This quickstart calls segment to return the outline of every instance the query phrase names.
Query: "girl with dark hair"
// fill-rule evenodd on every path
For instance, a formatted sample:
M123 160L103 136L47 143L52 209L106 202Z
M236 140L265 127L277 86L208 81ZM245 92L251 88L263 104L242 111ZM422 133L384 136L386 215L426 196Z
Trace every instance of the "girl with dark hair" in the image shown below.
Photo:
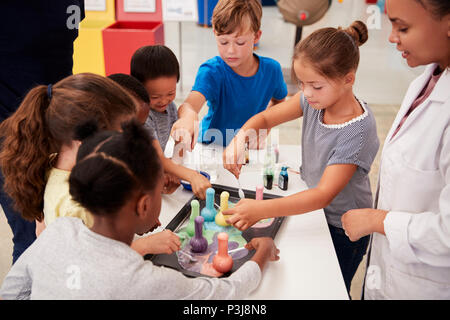
M163 172L161 163L147 131L134 120L122 126L123 132L106 132L95 133L95 129L83 130L84 140L79 150L76 163L69 178L70 192L74 199L93 214L95 224L89 229L80 220L68 217L61 218L47 228L33 245L26 251L9 272L2 285L0 296L4 299L224 299L242 299L258 286L261 278L261 272L267 262L278 260L279 251L271 238L254 238L246 246L249 250L256 249L253 257L227 278L189 278L174 270L153 265L151 261L146 261L129 247L135 233L144 233L157 226L161 205L161 193L163 185Z
M53 85L35 87L27 95L17 111L0 125L0 136L5 140L0 155L1 166L5 177L5 190L14 201L16 209L25 219L37 221L37 234L60 217L68 216L80 218L89 228L94 224L92 214L73 200L69 193L68 178L75 163L76 155L80 143L75 134L76 127L90 119L94 120L101 129L119 130L122 122L135 117L136 108L134 99L119 85L112 80L98 75L86 73L69 76ZM170 253L178 249L180 239L169 231L164 231L136 240L132 247L141 254L166 252Z
M364 299L450 299L450 89L450 0L388 0L386 4L388 16L393 25L389 41L395 44L410 67L426 66L425 72L411 83L385 142L381 158L379 179L374 209L369 208L349 211L342 218L343 226L352 242L373 233L368 259L364 291Z
M0 124L0 136L3 140L3 145L0 154L0 161L5 179L5 190L13 200L15 208L25 219L41 221L45 218L48 225L58 214L52 212L58 205L52 206L47 214L44 203L44 193L48 180L60 175L58 170L62 170L68 173L75 163L75 156L78 148L79 142L74 141L74 131L77 126L83 123L88 119L95 119L102 129L119 129L121 122L135 115L136 109L133 99L121 87L111 80L97 75L87 73L69 76L53 85L40 85L30 90L16 112ZM82 214L83 219L88 225L90 221L89 216Z
M367 248L369 237L365 237L356 242L351 242L342 229L341 216L350 209L368 207L372 206L372 196L368 174L379 147L374 116L366 103L356 98L352 89L359 60L359 48L368 38L368 30L363 22L355 21L348 29L324 28L316 31L296 45L293 60L293 69L301 87L301 91L287 101L266 110L252 117L242 128L223 154L224 167L237 177L240 173L247 137L247 130L267 129L303 116L301 177L307 184L309 189L284 198L260 201L246 199L242 200L233 208L223 213L233 215L228 221L238 228L245 230L261 219L272 217L300 214L323 208L344 279L348 292L350 289L351 281Z

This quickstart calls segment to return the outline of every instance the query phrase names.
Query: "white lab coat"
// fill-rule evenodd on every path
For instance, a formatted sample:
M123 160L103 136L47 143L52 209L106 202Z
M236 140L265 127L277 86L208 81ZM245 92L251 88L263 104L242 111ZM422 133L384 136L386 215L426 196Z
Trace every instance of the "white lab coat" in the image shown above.
M429 80L436 65L428 65L422 75L412 82L386 140L382 151L379 178L377 208L389 211L384 222L386 236L377 233L373 234L368 267L366 273L364 293L364 299L450 299L450 73L448 68L444 71L429 97L411 113L395 137L391 141L391 137L403 117Z

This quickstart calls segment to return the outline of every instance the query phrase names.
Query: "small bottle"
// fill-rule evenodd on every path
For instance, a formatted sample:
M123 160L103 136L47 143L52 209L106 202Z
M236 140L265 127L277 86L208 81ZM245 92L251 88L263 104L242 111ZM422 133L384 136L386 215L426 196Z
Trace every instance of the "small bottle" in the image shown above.
M279 148L277 143L273 143L272 146L275 157L275 163L278 163L279 161Z
M272 168L268 168L264 170L264 187L269 190L273 188L272 187L274 175Z
M269 190L273 188L272 187L274 176L274 162L272 150L270 145L268 145L267 148L264 161L264 169L263 173L264 187Z
M283 166L281 171L279 175L278 183L278 187L282 190L286 191L288 188L288 178L287 167L285 166Z
M245 164L249 164L249 141L247 141L245 145Z
M256 194L255 199L258 200L263 200L263 195L264 189L263 191L264 187L261 185L257 185L256 188Z

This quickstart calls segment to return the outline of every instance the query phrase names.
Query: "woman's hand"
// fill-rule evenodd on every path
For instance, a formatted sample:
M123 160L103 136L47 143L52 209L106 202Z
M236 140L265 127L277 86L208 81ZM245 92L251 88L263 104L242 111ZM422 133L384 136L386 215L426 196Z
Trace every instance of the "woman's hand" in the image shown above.
M376 209L368 208L362 209L356 209L347 211L341 218L343 228L346 234L351 241L356 241L365 236L370 234L374 232L385 234L384 229L384 220L388 212L388 211Z
M258 208L258 204L264 200L242 199L237 203L235 207L224 211L222 213L224 216L231 215L228 219L225 216L227 223L232 224L236 228L242 231L247 229L262 219L261 212Z

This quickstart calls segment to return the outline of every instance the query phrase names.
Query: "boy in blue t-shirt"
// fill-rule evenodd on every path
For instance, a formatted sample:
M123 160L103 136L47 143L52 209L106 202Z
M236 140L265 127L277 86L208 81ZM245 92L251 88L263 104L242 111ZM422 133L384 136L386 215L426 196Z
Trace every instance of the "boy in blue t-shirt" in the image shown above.
M262 8L259 0L220 0L214 9L212 23L218 47L219 55L207 61L200 66L192 91L178 110L178 119L173 125L171 134L176 141L184 141L192 150L196 141L195 126L198 120L198 114L206 100L209 108L207 115L201 120L198 141L205 143L213 142L225 146L231 141L235 134L249 118L270 106L283 101L287 94L287 88L284 81L280 64L271 58L261 57L253 53L253 47L259 40L261 36L260 23L261 25Z

